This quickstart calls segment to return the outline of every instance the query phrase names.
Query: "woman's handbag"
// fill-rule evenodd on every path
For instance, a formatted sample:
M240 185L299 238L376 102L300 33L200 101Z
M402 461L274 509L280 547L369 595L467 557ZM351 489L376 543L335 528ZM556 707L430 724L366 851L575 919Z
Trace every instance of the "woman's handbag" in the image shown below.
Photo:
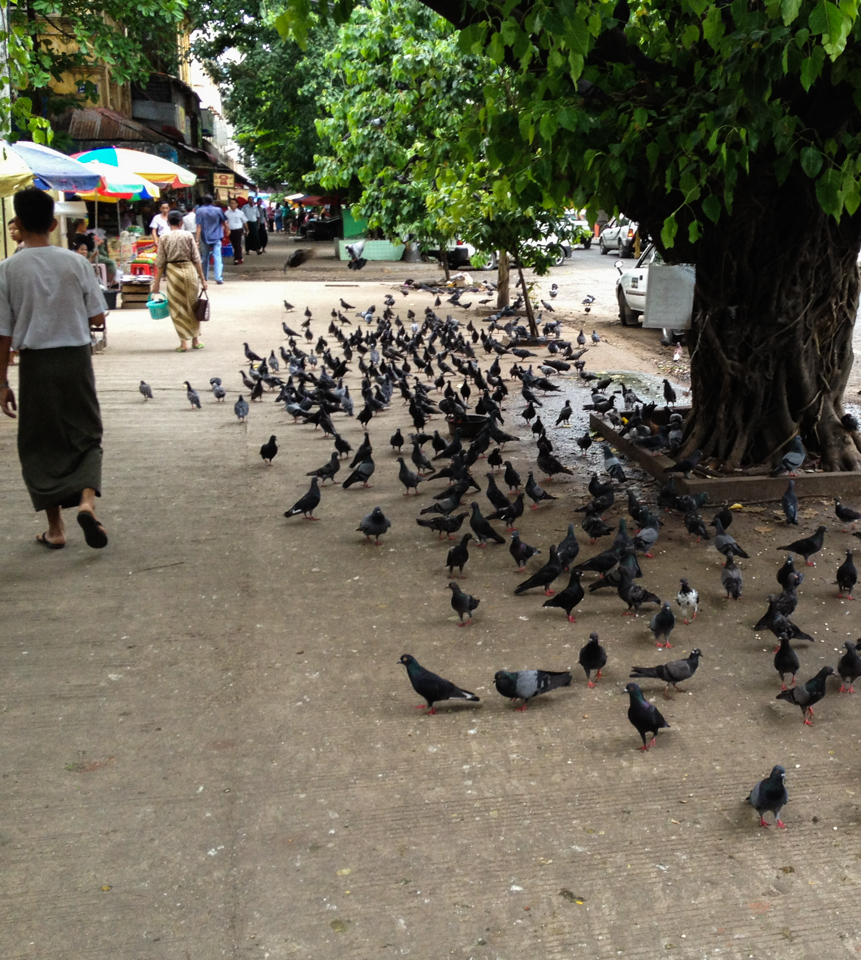
M197 300L195 306L195 317L198 322L210 321L210 303L206 290L201 290L200 295Z

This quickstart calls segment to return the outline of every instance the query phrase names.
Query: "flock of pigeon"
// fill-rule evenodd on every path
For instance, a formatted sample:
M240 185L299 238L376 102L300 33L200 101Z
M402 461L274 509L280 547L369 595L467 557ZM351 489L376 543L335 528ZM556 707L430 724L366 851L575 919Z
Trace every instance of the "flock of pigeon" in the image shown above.
M453 543L446 556L452 607L461 626L469 626L482 600L464 591L458 582L471 558L470 543L480 549L507 542L494 523L505 524L511 556L519 573L542 552L520 538L527 497L533 511L559 500L534 478L537 471L549 478L574 472L558 459L541 412L547 395L562 390L554 378L575 369L578 381L593 384L591 402L580 409L600 412L645 449L675 454L682 444L683 420L672 385L664 379L665 418L652 419L658 405L643 402L624 382L586 372L583 355L602 341L596 332L566 342L560 321L546 322L537 346L519 320L518 302L490 317L486 328L439 316L440 293L419 283L412 288L437 294L420 318L410 309L405 322L395 311L395 298L388 293L381 315L373 305L359 312L344 300L332 311L327 336L311 333L312 313L307 308L300 332L282 322L287 344L263 357L244 344L247 367L239 371L252 404L271 391L290 417L332 438L334 448L325 463L308 473L311 486L283 516L316 520L326 482L335 487L345 457L351 473L339 485L369 487L377 465L367 426L373 418L399 404L406 409L413 428L399 426L389 439L404 497L419 497L435 480L447 482L418 513L416 524ZM573 522L562 541L549 547L547 560L513 589L516 596L542 588L546 607L563 610L570 622L587 595L581 581L588 572L597 576L588 586L589 595L614 591L633 617L647 604L658 608L648 623L658 649L670 649L677 618L672 604L636 582L644 577L638 557L651 558L667 514L680 516L688 533L711 543L726 560L719 578L728 600L742 597L743 573L736 561L750 557L729 532L734 514L725 507L707 525L701 514L707 495L677 494L672 474L697 471L700 451L668 468L654 507L639 499L618 457L602 443L604 480L593 472L580 526L590 544L612 535L612 545L577 563L581 547ZM807 725L834 669L826 665L808 682L796 684L800 661L791 641L813 642L792 620L804 575L794 567L793 553L809 560L824 546L825 525L780 549L791 552L776 576L781 592L768 596L768 610L753 629L771 631L778 640L773 663L782 683L778 698L799 705ZM573 682L570 671L498 670L493 682L500 695L523 703ZM399 659L431 715L442 700L479 701L479 697L422 667L410 654ZM647 751L668 723L636 682L629 682L628 717ZM524 481L505 449L523 440L503 427L515 388L525 404L519 413L536 445L535 464ZM688 657L631 669L631 680L660 680L665 696L695 675L702 653L694 648ZM780 827L779 811L786 801L783 766L775 766L770 776L755 786L748 799L761 814L771 811ZM601 677L609 655L594 632L578 657L590 688ZM379 505L360 519L357 532L376 545L393 525ZM860 643L848 642L836 670L848 692L861 673ZM686 625L697 617L699 594L685 577L674 600ZM857 578L850 549L836 576L841 596L851 597ZM603 518L623 490L635 532L629 533L624 515L611 527ZM354 417L365 431L356 451L332 420L338 414L341 427ZM795 473L805 459L799 439L774 471ZM781 504L787 524L797 524L798 503L791 478ZM344 378L354 361L362 375L361 398L354 400ZM425 430L433 417L444 417L452 428L449 437ZM260 449L261 458L270 465L279 451L274 434ZM842 523L854 523L861 515L836 500L836 515ZM568 398L553 425L567 426L574 410ZM238 420L246 421L250 405L242 394L233 407ZM217 403L228 393L220 377L209 381ZM188 399L194 409L202 407L199 393L186 381ZM594 441L589 432L575 440L584 455ZM567 585L557 593L551 587L564 572L570 573ZM632 414L623 419L614 407L618 396ZM143 380L139 388L146 401L154 395ZM476 353L494 358L484 370ZM460 290L448 302L462 307ZM475 497L483 493L491 509L485 508ZM506 372L500 358L514 360ZM465 522L470 530L457 537ZM476 473L486 479L483 491Z

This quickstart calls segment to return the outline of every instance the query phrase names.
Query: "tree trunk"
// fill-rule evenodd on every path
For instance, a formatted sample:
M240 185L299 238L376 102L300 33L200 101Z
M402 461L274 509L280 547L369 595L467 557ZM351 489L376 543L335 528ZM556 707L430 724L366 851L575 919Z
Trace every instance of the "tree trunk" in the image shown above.
M526 314L527 320L532 337L537 339L540 335L536 321L532 304L520 261L520 257L518 257L517 266Z
M693 322L689 335L693 405L683 453L701 449L714 468L730 470L778 462L786 445L799 433L810 457L820 457L823 470L861 470L861 436L842 427L843 396L853 363L852 338L859 296L858 221L845 216L839 225L822 211L815 197L813 181L801 174L777 188L771 175L749 180L736 191L733 216L708 226L697 246L697 281Z
M502 309L510 304L510 262L508 254L505 250L499 250L498 273L497 301L496 305L497 309Z
M440 252L440 259L444 272L444 277L446 282L450 282L450 269L448 255L446 248L442 245Z

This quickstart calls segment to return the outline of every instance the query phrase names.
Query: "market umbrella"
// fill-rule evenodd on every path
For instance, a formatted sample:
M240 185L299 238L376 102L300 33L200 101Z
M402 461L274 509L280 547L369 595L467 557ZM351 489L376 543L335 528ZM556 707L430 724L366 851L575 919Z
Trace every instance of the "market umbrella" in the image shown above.
M6 157L10 154L18 157L29 170L31 174L31 182L40 189L68 192L75 192L95 189L101 182L100 175L89 169L85 165L66 155L43 145L25 141L20 141L13 144L0 140L0 155ZM29 184L20 183L12 188L5 184L3 195L9 195Z
M134 173L146 180L163 186L178 187L193 185L197 179L196 173L155 155L117 147L105 147L76 154L75 158L86 164L91 160L95 160L123 171Z
M138 175L95 160L84 161L84 165L101 175L101 185L94 190L79 194L83 200L101 200L109 202L116 202L120 199L149 199L159 196L160 190L158 186Z
M19 155L8 149L8 145L4 141L0 150L0 196L6 197L10 196L32 184L33 180L33 173Z

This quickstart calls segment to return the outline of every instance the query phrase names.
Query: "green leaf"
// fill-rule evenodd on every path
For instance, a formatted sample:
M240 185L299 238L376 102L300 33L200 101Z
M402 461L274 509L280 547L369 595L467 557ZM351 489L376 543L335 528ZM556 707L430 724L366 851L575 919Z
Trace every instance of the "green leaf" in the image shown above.
M781 12L784 24L788 27L798 17L801 7L801 0L781 0Z
M706 215L713 223L717 223L720 217L721 211L721 206L719 198L713 194L709 194L703 201L703 210Z
M812 146L807 146L802 149L800 153L800 160L802 169L807 176L811 178L816 178L822 168L823 162L823 157L819 150Z
M843 205L843 196L841 188L842 179L838 171L832 168L825 171L816 183L816 195L822 209L828 214L839 220Z
M688 239L691 244L695 244L698 240L701 234L700 223L696 219L689 224L688 231Z
M661 241L663 246L668 249L673 247L678 227L675 218L671 216L664 221L661 232Z

